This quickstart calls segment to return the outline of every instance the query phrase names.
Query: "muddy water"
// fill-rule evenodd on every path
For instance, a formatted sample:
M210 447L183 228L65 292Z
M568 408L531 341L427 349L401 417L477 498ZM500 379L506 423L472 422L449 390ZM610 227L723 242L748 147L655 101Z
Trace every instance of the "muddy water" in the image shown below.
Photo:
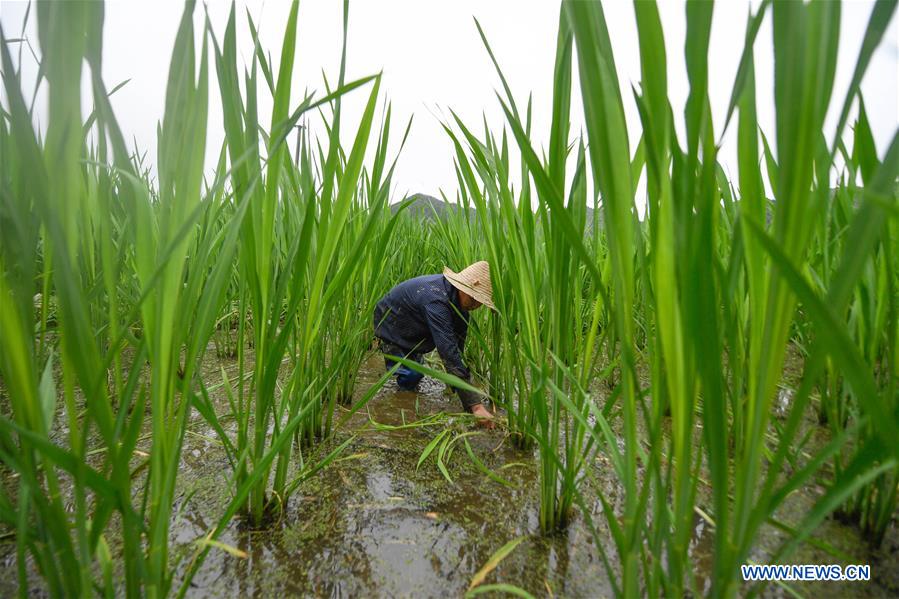
M439 384L426 378L419 393L400 392L392 382L383 388L368 406L340 428L333 441L318 448L318 458L339 442L354 437L341 459L302 485L290 499L276 523L261 531L249 530L236 518L219 539L247 554L243 558L213 549L194 579L189 595L199 597L241 596L408 597L462 596L478 569L509 539L527 537L485 580L515 584L536 596L609 597L612 591L584 518L578 514L564 533L548 538L539 535L536 456L513 449L499 431L483 431L470 439L473 449L486 465L513 483L513 489L497 484L475 469L460 445L446 464L454 483L446 482L432 459L415 469L423 448L445 425L385 431L372 426L370 421L397 426L441 412L458 412L460 403ZM174 556L183 558L176 569L176 587L194 550L193 542L213 527L228 500L230 467L210 428L195 417L186 435L171 537ZM840 561L814 546L806 546L791 558L792 563L871 563L874 581L867 583L811 583L792 587L805 596L848 597L899 597L899 532L894 522L881 550L869 553L855 528L828 518L814 533L848 558ZM691 549L697 588L707 591L713 546L713 530L698 516ZM8 534L0 539L0 597L15 593L15 542ZM777 516L786 523L797 523L816 501L821 489L810 488L792 495ZM621 506L621 498L607 458L600 454L592 465L593 485L601 485L614 510ZM783 542L785 534L769 526L759 537L750 558L760 564ZM372 356L363 366L357 387L360 396L384 371L380 357ZM221 365L234 377L234 361L207 360L204 378L212 384ZM604 547L614 561L614 551L597 505L592 507ZM774 597L787 596L788 590L771 584L763 594ZM708 489L699 483L698 504L709 505ZM821 438L816 443L827 443L827 432L820 428L812 432ZM475 430L457 421L454 430ZM586 489L585 496L596 497L595 490ZM31 564L32 580L41 586Z
M340 442L357 430L355 439L342 455L346 457L300 487L288 503L278 524L264 531L245 530L236 520L220 539L248 554L244 559L219 551L212 552L195 578L191 593L197 596L270 596L293 594L340 597L377 596L461 596L475 573L507 540L531 534L486 580L513 583L538 595L609 596L611 592L586 526L578 520L562 535L549 539L539 538L536 460L531 455L513 449L499 432L484 432L469 438L473 449L492 470L513 463L501 473L514 485L512 489L493 482L475 469L461 446L447 463L454 485L445 480L431 459L416 470L419 454L441 427L382 430L373 429L368 420L396 426L434 413L460 411L457 398L444 393L444 385L425 379L419 393L402 392L390 382L367 407L340 429L335 442ZM205 533L212 524L226 493L227 464L212 443L201 442L202 447L187 447L181 484L188 499L172 532L176 541L187 542ZM383 361L374 356L365 364L357 387L364 391L383 371Z

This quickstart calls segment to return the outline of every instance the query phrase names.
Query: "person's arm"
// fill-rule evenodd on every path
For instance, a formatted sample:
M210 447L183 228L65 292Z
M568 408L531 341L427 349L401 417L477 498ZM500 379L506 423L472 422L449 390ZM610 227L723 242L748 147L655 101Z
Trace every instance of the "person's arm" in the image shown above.
M453 325L451 309L446 303L439 301L432 301L425 305L425 312L428 325L436 347L446 369L450 373L467 382L471 381L470 372L463 362L461 351ZM464 407L468 412L475 406L481 403L480 398L474 393L466 390L455 388Z

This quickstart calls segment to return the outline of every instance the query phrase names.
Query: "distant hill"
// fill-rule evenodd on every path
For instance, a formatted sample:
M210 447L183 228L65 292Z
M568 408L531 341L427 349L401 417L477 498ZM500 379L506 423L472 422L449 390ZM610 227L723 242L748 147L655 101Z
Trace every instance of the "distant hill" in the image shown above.
M438 198L422 193L419 193L409 196L412 201L411 205L407 208L405 212L414 218L418 218L426 220L433 220L436 214L437 218L443 218L448 211L462 209L458 204L448 203ZM593 208L588 206L586 209L586 218L585 227L587 231L592 231L593 221ZM399 209L401 202L389 205L391 212L394 213ZM602 226L604 219L602 208L599 208L598 223ZM474 213L475 209L473 206L469 209Z
M427 220L433 220L435 216L442 219L448 211L462 209L458 204L445 202L441 199L422 193L417 193L408 197L412 200L411 205L406 209L406 213L415 218ZM771 226L776 208L776 200L766 197L766 226ZM588 205L585 210L585 232L592 232L594 220L594 209ZM598 216L597 220L600 227L604 225L604 213L601 205L598 209ZM390 205L391 212L395 213L400 206L400 202ZM853 205L856 209L860 202L860 195L854 199ZM832 200L837 190L833 189L830 194ZM470 209L473 215L476 210L472 205Z
M460 205L445 202L438 198L426 194L418 193L408 197L413 201L404 211L411 216L427 220L431 220L435 218L443 218L448 211L460 209ZM399 209L401 203L395 203L390 206L391 212L394 213Z

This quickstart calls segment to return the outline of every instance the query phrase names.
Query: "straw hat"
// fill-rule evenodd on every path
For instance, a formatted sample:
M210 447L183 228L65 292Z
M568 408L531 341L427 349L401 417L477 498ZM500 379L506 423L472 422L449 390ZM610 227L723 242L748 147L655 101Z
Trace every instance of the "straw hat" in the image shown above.
M492 300L492 288L489 267L489 263L485 261L479 261L469 266L457 274L446 266L443 270L443 274L453 286L467 294L479 302L494 310L497 310Z

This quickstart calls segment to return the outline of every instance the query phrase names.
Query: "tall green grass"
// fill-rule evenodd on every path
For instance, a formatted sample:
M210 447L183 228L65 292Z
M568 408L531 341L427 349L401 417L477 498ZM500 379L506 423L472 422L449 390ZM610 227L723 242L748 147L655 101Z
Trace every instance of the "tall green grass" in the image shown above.
M37 138L3 37L4 84L10 107L2 131L10 160L3 176L4 219L12 233L3 250L4 335L3 372L12 405L12 419L2 419L4 463L20 476L15 501L4 495L3 519L16 526L21 594L29 593L24 555L30 551L53 595L84 595L93 593L95 564L103 574L96 588L105 594L166 595L171 585L168 539L180 454L197 368L210 335L240 219L218 231L196 227L201 218L220 207L202 200L202 163L206 138L207 72L204 35L198 68L192 21L193 4L186 5L169 69L165 116L159 128L159 189L152 190L127 152L101 77L103 4L72 3L37 6L38 25L50 106L46 140ZM52 293L58 326L52 333L59 345L59 378L52 358L34 340L32 287L39 280L42 287L41 324L47 325L46 304ZM119 518L125 586L115 586L106 530L114 513ZM88 63L95 107L86 124L81 121L82 60ZM135 450L146 410L151 414L149 458L135 461ZM57 413L66 417L64 444L59 446L53 423ZM224 261L216 266L201 259L216 247ZM87 134L94 131L97 145L89 147ZM35 270L39 256L44 270L40 279ZM42 342L52 332L40 328Z
M246 198L248 215L240 232L237 275L243 312L253 327L240 329L237 344L243 348L246 336L251 335L253 366L249 380L240 375L237 392L228 390L229 406L239 425L233 440L225 432L208 397L202 411L222 438L235 471L234 484L238 488L253 479L245 511L253 525L261 526L272 509L281 509L306 475L302 449L331 434L336 406L352 399L355 376L371 340L371 332L357 314L369 311L386 286L379 270L396 220L386 208L393 166L386 163L391 113L386 113L371 168L363 178L363 162L371 134L379 92L380 76L344 83L348 5L344 3L344 46L337 89L318 100L307 96L295 110L289 111L298 7L294 1L286 24L277 79L261 50L252 54L243 93L239 87L235 11L233 6L221 45L213 38L222 103L231 188ZM371 90L350 152L340 147L341 95L371 83ZM328 145L316 155L315 141L306 134L299 139L297 153L292 161L284 140L305 113L328 106L334 109L325 122ZM256 106L260 71L274 99L271 127L261 137ZM300 447L278 442L288 429ZM247 352L239 353L239 372L244 372ZM268 460L268 451L280 444L276 459ZM255 26L249 25L258 49ZM259 145L266 145L266 155L259 154ZM285 361L290 374L283 376Z
M692 442L696 412L702 415L704 452L709 471L716 542L712 594L733 596L738 590L737 567L744 562L761 528L791 492L807 482L847 439L840 434L792 476L782 475L781 466L793 443L823 356L828 355L843 378L856 389L865 389L865 418L879 421L869 443L859 447L852 458L852 476L837 476L824 497L777 556L785 555L843 498L895 464L895 450L884 444L897 424L889 385L877 387L867 363L849 340L840 307L855 283L872 244L846 246L828 289L814 289L803 274L816 221L829 201L833 155L820 134L831 97L839 34L840 4L775 2L770 8L774 34L777 161L767 160L775 195L772 224L766 225L767 204L760 178L752 50L758 24L770 6L764 2L748 23L747 42L731 99L739 110L740 199L735 216L741 225L721 244L729 190L719 182L715 139L709 107L707 62L712 3L688 2L685 57L690 89L685 111L685 149L673 133L665 76L666 58L661 22L653 3L634 4L640 41L642 76L640 90L635 92L646 148L650 264L656 339L650 388L656 406L642 410L653 453L646 459L628 442L637 413L626 378L623 387L625 428L624 477L626 504L620 522L606 511L609 528L623 533L616 537L624 596L642 587L650 594L680 594L692 586L687 552L696 505L696 480L704 459ZM608 33L599 4L573 2L565 4L576 39L594 175L607 207L607 236L623 257L633 255L636 245L626 237L634 205L623 164L614 164L629 146ZM812 318L816 343L785 425L772 448L765 444L796 307L799 302ZM848 106L896 3L881 3L875 8L835 140L839 140ZM630 259L613 260L615 306L620 314L631 301L634 281ZM864 192L847 235L871 226L872 210L890 209ZM897 171L891 146L881 175L894 183ZM638 463L647 469L642 483L632 484L633 466ZM665 407L670 410L670 436L659 435ZM618 323L622 341L630 346L628 322ZM667 555L667 568L644 554Z
M523 117L499 71L506 98L499 98L522 157L522 185L517 198L512 191L505 131L500 142L489 130L480 140L459 120L446 128L454 143L463 199L476 205L480 230L492 262L500 316L488 378L508 410L510 428L541 448L541 526L548 532L566 521L556 510L585 500L578 475L594 449L608 454L622 488L623 506L617 513L606 490L599 490L605 523L617 551L617 568L604 556L616 592L624 596L696 593L688 550L697 513L710 512L716 528L712 595L737 594L737 572L766 522L782 527L775 514L793 490L820 480L829 491L774 557L787 557L824 517L842 505L870 531L882 530L895 508L895 450L888 442L896 427L895 376L890 351L895 338L895 271L885 254L895 213L895 146L879 161L860 110L853 153L845 151L844 182L833 195L831 180L846 121L868 63L896 6L891 1L876 4L832 143L821 136L830 101L838 47L840 8L839 3L763 3L748 20L745 46L727 114L738 113L739 185L732 187L716 157L721 134L714 131L709 103L708 56L713 3L688 2L685 60L691 90L682 116L687 137L677 137L668 93L666 48L661 20L654 2L635 2L642 78L633 95L643 130L633 158L611 43L600 3L565 2L554 75L553 130L544 160L530 142L530 106ZM799 465L795 457L803 417L825 364L842 406L832 441ZM773 20L777 124L772 150L757 124L753 48L762 19ZM573 32L588 135L587 162L576 152L567 132L570 60L567 31ZM797 343L808 351L802 378L783 425L771 421L787 348ZM599 239L585 236L580 171L573 176L566 195L565 163L571 155L600 195L604 229ZM615 387L605 404L582 400L591 378L599 374ZM646 172L647 217L636 220L635 183ZM711 506L697 505L699 479L709 478ZM767 201L761 173L761 146L775 201ZM829 205L838 206L839 226L824 222ZM864 188L854 184L861 160L867 170ZM827 479L822 468L836 457L836 477ZM532 184L539 204L535 215L528 209ZM612 359L602 362L595 353L596 339ZM796 337L796 322L805 323L806 337ZM583 301L585 318L569 310ZM781 468L788 459L796 468L787 476ZM823 232L820 255L810 252ZM568 268L581 262L580 277ZM824 273L813 269L824 256Z
M387 116L365 196L359 179L378 92L377 77L343 85L318 100L308 97L291 112L288 108L298 5L290 13L277 82L259 51L248 74L247 101L230 94L237 86L234 10L221 48L208 27L195 40L193 2L185 7L172 56L163 118L158 132L158 184L152 185L142 164L127 151L101 76L103 4L73 3L36 6L43 64L51 102L46 140L37 137L4 34L2 46L5 97L10 99L0 127L3 151L2 192L3 250L0 259L3 330L2 372L9 417L0 418L0 448L5 466L18 475L15 489L3 487L0 516L16 533L21 594L29 594L27 560L31 555L52 595L82 596L93 593L161 596L170 593L176 566L168 545L183 441L194 407L213 425L234 468L232 498L212 531L202 539L179 590L183 594L214 539L241 509L259 524L274 497L283 503L300 482L332 460L341 446L313 464L291 451L294 438L308 440L330 432L335 404L322 398L340 372L358 369L370 332L357 326L332 337L320 334L324 320L339 311L366 310L385 286L376 269L394 225L385 209L392 167L386 166L389 120ZM371 96L352 151L346 156L339 146L336 123L332 122L330 159L315 165L307 146L301 166L290 163L285 141L293 125L306 111L338 101L341 95L373 81ZM242 369L253 352L252 393L226 393L238 424L236 438L226 435L199 369L214 329L238 320L233 346ZM225 105L226 148L211 181L203 179L207 123L209 37ZM270 130L261 135L256 112L256 76L261 70L276 100ZM89 66L94 110L83 123L80 92L83 59ZM290 346L291 383L282 394L278 377ZM362 305L340 293L348 280L360 286ZM146 428L151 439L148 454L136 450ZM348 222L354 229L356 245L343 241ZM308 368L304 360L320 350L323 360ZM334 193L319 195L325 179ZM343 384L344 393L352 394L352 381ZM115 577L121 559L124 581Z
M539 456L540 529L549 535L579 516L587 522L616 595L701 594L689 552L697 514L715 525L710 595L733 596L762 590L742 586L737 574L768 525L789 533L768 559L785 560L808 539L831 513L853 523L876 547L896 513L899 454L897 271L899 143L878 156L859 87L897 2L881 0L875 5L845 98L833 98L841 9L839 2L764 1L750 17L722 131L711 119L709 62L713 3L687 1L685 62L690 92L682 115L672 110L664 27L655 2L634 2L642 79L623 98L602 4L563 1L559 19L548 148L536 148L532 103L519 106L479 23L475 23L502 85L503 128L474 127L454 114L443 124L454 150L459 205L426 223L389 206L395 164L389 105L377 118L381 76L345 82L347 3L341 64L334 86L291 105L299 4L291 3L278 65L270 64L251 17L247 23L256 49L240 66L234 7L220 40L209 23L196 35L192 2L186 5L172 54L153 182L141 158L128 152L101 73L103 4L38 3L36 12L49 104L46 135L39 136L5 37L1 40L6 110L0 119L0 326L3 415L0 419L0 457L14 476L0 488L0 520L15 533L20 593L27 596L32 562L53 596L184 594L216 538L238 514L256 528L285 507L300 484L332 462L349 441L321 447L342 419L372 399L389 372L363 394L355 390L357 369L370 351L372 306L397 280L489 259L498 314L474 313L466 353L477 384L503 408L514 444ZM231 468L230 499L175 580L180 563L168 546L182 445L194 409L215 430ZM764 19L771 20L776 62L772 82L757 82L753 48ZM780 511L795 491L814 484L827 490L798 522L781 522ZM351 147L341 147L342 96L368 94ZM761 83L774 83L776 130L762 132L756 114ZM237 379L210 377L200 366L209 347L237 365ZM215 170L203 177L207 128L222 125L226 137ZM738 178L729 182L717 154L726 133L737 138ZM208 122L209 69L216 68L223 123ZM292 157L287 144L298 122L320 117L325 133L320 139L303 129ZM780 395L788 355L799 355L801 370L791 396ZM587 137L570 132L571 101L583 102ZM594 479L600 452L620 488L606 489ZM825 445L810 444L809 413L830 430ZM451 452L465 432L433 442L430 452ZM259 122L259 93L273 96L272 119ZM646 177L646 216L637 218L637 182ZM624 108L634 102L642 132L628 131ZM85 120L79 94L86 77L94 104ZM833 138L823 135L825 116L840 111ZM426 367L427 373L455 386L463 382Z
M481 140L455 115L453 126L444 126L453 141L463 200L476 208L477 238L485 241L483 249L491 261L498 315L487 329L473 336L488 347L489 389L507 411L509 426L520 448L538 447L540 456L541 528L548 532L564 527L571 517L576 488L594 443L586 432L592 405L588 398L605 332L599 331L609 308L597 262L609 256L600 244L598 227L587 227L586 153L582 144L579 148L571 183L566 194L572 45L572 36L565 19L560 20L553 115L550 136L552 150L546 162L540 160L528 141L530 133L530 105L522 117L482 29L477 25L507 95L501 102L523 156L519 168L524 184L514 191L506 133L499 141L487 130ZM531 176L539 205L536 215L531 209ZM472 218L465 211L453 217L472 228Z

